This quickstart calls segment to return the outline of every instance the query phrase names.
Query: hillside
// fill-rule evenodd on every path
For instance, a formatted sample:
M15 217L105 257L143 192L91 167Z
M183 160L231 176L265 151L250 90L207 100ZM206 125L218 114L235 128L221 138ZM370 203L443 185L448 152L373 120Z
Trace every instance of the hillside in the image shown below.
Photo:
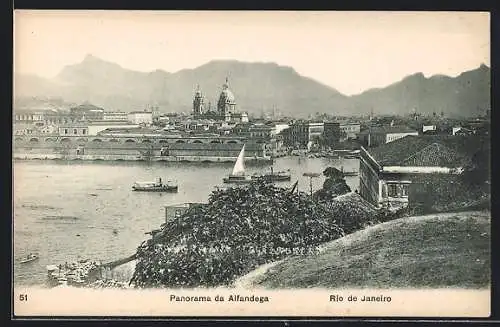
M449 115L468 116L484 113L484 108L490 108L490 69L482 64L478 69L462 73L455 78L442 75L437 75L426 78L421 72L407 77L401 81L388 86L382 89L374 89L366 91L352 98L352 105L353 111L362 111L367 108L372 107L375 113L387 112L408 113L415 109L420 112L433 113L443 112Z
M326 244L321 254L305 257L294 257L286 259L258 275L250 273L250 279L244 276L237 283L253 287L276 288L305 288L316 287L339 288L427 288L446 287L479 288L488 287L490 282L490 212L474 212L452 213L404 218L370 227Z
M138 72L124 68L114 63L105 61L88 54L81 63L64 67L54 79L48 79L27 75L17 75L15 79L16 97L31 97L36 96L63 97L66 101L79 103L87 101L110 110L119 110L130 111L144 108L148 104L158 106L161 111L190 111L194 91L198 83L205 95L207 104L215 105L223 83L227 76L230 80L230 87L235 95L238 109L259 115L263 109L269 112L275 106L282 114L300 117L305 117L316 112L338 114L360 114L369 113L372 108L375 113L407 113L415 107L421 112L443 111L450 114L465 115L474 114L478 108L483 109L489 107L490 100L489 93L490 69L484 65L477 69L464 73L457 77L435 76L426 79L422 74L415 74L385 88L369 90L359 95L348 97L332 88L307 77L299 75L293 68L271 63L249 63L232 60L218 60L210 62L194 69L187 69L174 73L157 70L150 72Z

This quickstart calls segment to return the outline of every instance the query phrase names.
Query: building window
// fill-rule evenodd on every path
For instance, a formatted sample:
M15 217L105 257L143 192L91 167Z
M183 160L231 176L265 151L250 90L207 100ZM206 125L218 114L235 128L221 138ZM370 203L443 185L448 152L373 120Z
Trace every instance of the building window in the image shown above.
M397 184L388 184L388 197L397 197L398 195Z
M409 185L407 184L401 184L401 196L404 197L408 197L408 191Z
M68 129L64 129L64 134L68 134Z
M395 198L408 197L408 192L409 186L408 184L390 183L391 184L387 184L387 196Z
M77 129L74 129L73 132L76 136L77 133Z
M84 129L82 129L82 134L85 135L86 134L86 130Z

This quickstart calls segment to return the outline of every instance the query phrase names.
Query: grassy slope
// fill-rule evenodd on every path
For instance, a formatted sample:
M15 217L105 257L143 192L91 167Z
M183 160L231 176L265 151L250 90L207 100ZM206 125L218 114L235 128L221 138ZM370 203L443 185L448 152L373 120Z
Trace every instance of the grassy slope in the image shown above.
M488 287L490 282L490 211L478 212L469 212L438 214L425 216L404 218L371 227L326 244L324 251L314 256L289 258L271 268L265 273L253 280L253 285L258 287L301 288L308 287L349 288L390 288L462 287L467 288Z

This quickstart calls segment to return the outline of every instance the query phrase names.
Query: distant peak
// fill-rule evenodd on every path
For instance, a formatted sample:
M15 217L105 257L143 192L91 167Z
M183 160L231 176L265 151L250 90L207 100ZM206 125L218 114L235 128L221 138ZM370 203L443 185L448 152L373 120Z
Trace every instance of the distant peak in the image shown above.
M421 72L420 72L406 76L403 80L416 79L420 80L424 80L425 78L424 74Z
M490 67L483 63L482 62L479 68L480 69L485 70L490 69Z
M86 54L83 60L83 62L93 61L100 60L100 59L92 54L88 53L90 54Z

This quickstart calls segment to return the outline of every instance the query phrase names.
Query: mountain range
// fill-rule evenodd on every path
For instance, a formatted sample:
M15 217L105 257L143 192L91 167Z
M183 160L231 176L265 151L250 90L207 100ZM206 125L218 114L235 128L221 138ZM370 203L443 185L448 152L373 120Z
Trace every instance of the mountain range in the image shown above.
M482 64L479 68L464 72L456 77L437 75L427 78L421 73L414 74L383 88L371 89L357 95L347 96L333 88L307 77L299 75L293 68L279 65L275 63L250 63L231 60L215 60L194 69L186 69L173 73L160 70L149 72L140 72L126 69L115 63L105 61L92 55L87 55L82 62L64 67L56 77L49 79L27 74L16 74L14 79L15 99L17 103L23 99L54 98L71 103L89 102L109 110L120 111L144 110L148 105L157 106L162 112L190 112L194 93L198 84L204 94L206 105L214 109L225 78L229 77L230 88L235 96L238 110L258 115L264 110L268 112L275 108L283 115L306 118L309 114L324 113L339 115L364 114L372 112L378 114L406 114L414 110L421 113L443 112L451 116L471 116L484 113L490 106L490 68Z

